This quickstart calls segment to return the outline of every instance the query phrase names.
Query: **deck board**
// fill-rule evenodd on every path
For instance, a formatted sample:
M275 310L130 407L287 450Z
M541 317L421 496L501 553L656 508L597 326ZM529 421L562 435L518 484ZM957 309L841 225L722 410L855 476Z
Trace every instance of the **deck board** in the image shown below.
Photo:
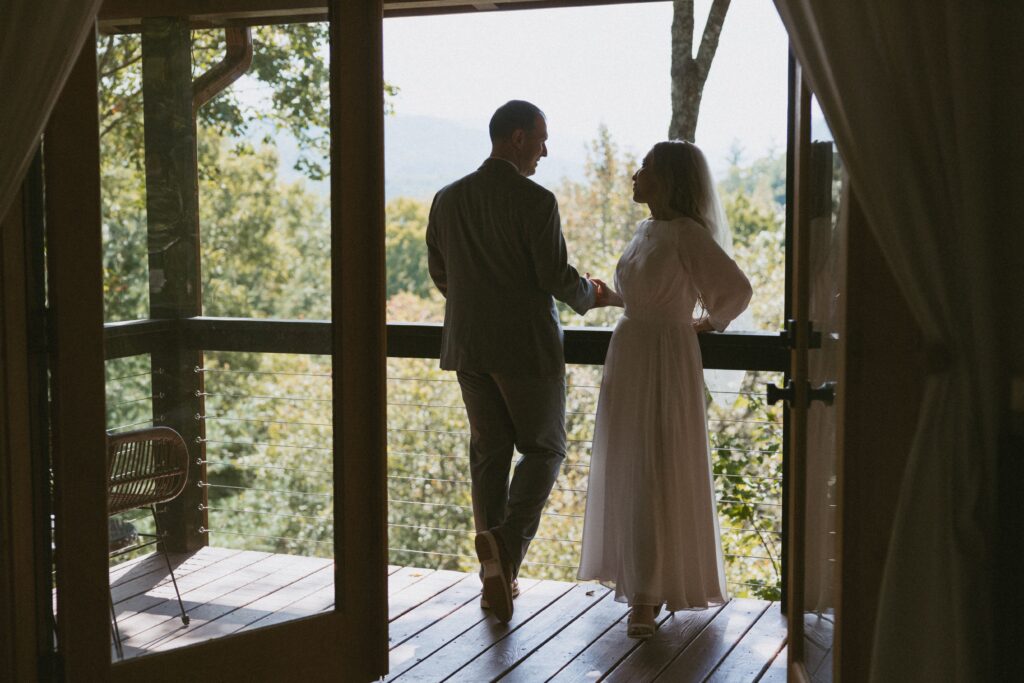
M773 603L744 635L717 667L707 681L711 683L744 683L757 679L769 666L786 642L786 619L781 613L779 603Z
M527 622L572 588L574 584L554 581L541 581L522 591L515 603L515 610L511 621L504 625L477 605L470 604L481 618L478 622L456 637L449 640L428 658L429 666L424 666L423 660L397 677L404 683L419 681L436 681L452 675L494 644Z
M307 584L303 585L295 594L296 599L280 609L242 627L238 631L243 631L283 623L298 618L307 617L327 609L334 604L334 576L333 563L327 569L321 570L312 576Z
M769 602L757 600L731 600L715 616L699 635L671 663L659 676L659 680L672 681L703 681L711 673L766 610L770 606Z
M480 581L475 574L464 574L462 579L395 618L388 624L388 640L392 649L434 625L471 602L476 603L480 598Z
M722 606L715 606L707 609L678 611L664 619L653 637L645 641L638 647L610 673L606 680L617 683L642 680L646 681L653 680L692 642L721 611Z
M392 644L389 656L389 676L384 680L394 680L405 672L443 648L447 643L465 633L488 618L488 613L479 607L479 589L475 589L471 595L470 599L451 612L444 618L435 622L397 645ZM522 593L519 600L540 582L523 579L520 583ZM462 586L464 582L457 585Z
M787 683L787 666L788 652L787 647L784 646L772 661L768 668L761 677L757 679L757 683Z
M156 610L147 612L135 618L134 624L138 624L123 641L133 647L144 648L148 651L157 650L162 643L175 638L184 631L197 629L209 620L214 619L235 607L237 601L249 595L250 585L284 568L288 563L288 556L268 555L233 572L228 572L216 579L194 588L184 589L179 582L185 609L192 622L187 628L180 622L177 602L173 595L173 589L169 590L169 599ZM122 638L126 635L122 629Z
M814 674L818 671L825 660L830 658L834 634L834 629L832 621L828 616L811 613L804 613L804 631L805 635L804 650L804 660L809 674L814 678Z
M167 564L161 555L154 555L152 561L141 563L116 577L112 594L113 602L118 603L139 595L151 592L157 587L171 584L171 578L167 571ZM219 552L213 549L204 550L190 557L172 559L171 563L176 578L179 582L186 576L205 569L239 554L240 551Z
M118 623L123 643L133 636L167 619L178 618L179 612L176 595L170 581L162 580L151 589L142 595L136 595L128 601L115 602L115 608L118 614ZM206 597L199 593L205 586L225 577L236 576L248 566L271 555L264 553L247 554L239 553L211 564L203 570L199 570L176 579L187 611L190 606L202 604Z
M638 642L627 637L627 620L628 608L624 605L616 603L621 611L618 620L587 648L560 670L551 680L560 683L595 680L603 674L610 673L639 646ZM659 623L663 624L669 617L662 614Z
M480 583L475 573L388 566L390 681L525 681L658 680L773 681L786 680L786 629L777 604L736 598L723 608L661 615L657 635L642 644L626 636L627 605L615 601L613 592L599 585L523 578L512 623L503 625L479 605ZM177 602L162 556L151 554L111 568L111 582L126 658L162 651L315 614L334 606L334 569L333 560L205 547L190 555L172 555L172 564L191 623L186 629L180 622Z
M604 597L609 589L602 587L595 590L592 586L571 584L569 589L523 625L512 631L459 670L449 680L453 683L473 683L484 680L494 680L502 676L554 637L566 626L593 607Z
M410 567L404 567L388 575L388 593L389 597L422 580L433 573L436 570Z
M109 570L109 575L112 582L114 582L129 571L134 570L137 574L146 573L160 568L165 570L166 566L161 556L154 553L150 553L145 555L120 562L113 566Z
M274 613L278 600L285 600L287 605L291 603L289 589L296 585L301 586L302 581L312 576L318 578L317 573L329 566L328 561L317 558L301 558L301 561L288 563L269 575L221 598L218 609L199 614L199 610L189 611L193 621L187 629L183 629L162 641L155 649L159 651L190 644L233 633L265 616ZM203 623L198 623L198 618L206 619Z
M510 683L531 683L535 681L546 680L554 676L589 647L628 612L627 606L614 600L614 594L609 591L583 616L577 617L553 638L549 640L500 680ZM595 587L588 585L587 589L596 591Z
M393 622L398 618L451 587L455 584L468 578L465 573L447 570L433 571L422 579L404 589L396 592L389 590L388 621Z
M822 659L818 666L811 675L811 679L816 683L820 681L831 681L833 678L833 659L834 649L830 648Z

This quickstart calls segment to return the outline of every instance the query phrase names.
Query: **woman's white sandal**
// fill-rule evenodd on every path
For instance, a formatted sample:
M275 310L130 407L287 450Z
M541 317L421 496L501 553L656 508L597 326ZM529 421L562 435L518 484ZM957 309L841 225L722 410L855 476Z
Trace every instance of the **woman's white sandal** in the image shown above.
M634 611L631 610L627 620L627 636L634 639L645 640L653 636L657 628L656 620L661 611L661 604L653 609L652 616L650 621L636 621L634 618Z

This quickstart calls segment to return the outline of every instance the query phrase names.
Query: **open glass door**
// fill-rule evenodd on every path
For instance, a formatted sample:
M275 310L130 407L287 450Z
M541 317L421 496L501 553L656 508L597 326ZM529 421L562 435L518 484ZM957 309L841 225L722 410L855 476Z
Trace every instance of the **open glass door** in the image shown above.
M793 87L794 175L793 253L791 285L792 318L787 325L792 350L791 381L782 394L790 405L789 458L789 570L788 574L789 668L792 680L832 681L832 637L836 626L838 500L837 463L837 410L833 407L843 338L840 299L843 239L840 230L841 163L825 121L796 65Z
M812 681L831 681L838 587L838 482L837 478L838 412L833 403L844 337L840 304L843 260L841 251L844 243L839 213L842 209L842 162L816 100L812 95L811 112L809 236L808 261L809 272L808 315L816 334L808 354L808 380L813 390L807 416L806 486L805 518L801 529L804 536L804 582L802 593L804 616L804 660L807 672Z
M328 23L262 31L271 15L203 16L200 2L188 16L156 17L148 6L129 3L99 17L105 33L87 44L55 110L44 141L52 367L57 649L68 678L131 680L201 671L212 680L303 675L374 679L387 668L383 198L380 4L336 2L328 8ZM279 195L265 183L278 170L274 153L257 145L271 136L266 128L234 142L194 122L198 107L246 70L256 49L265 74L279 73L284 88L313 87L312 101L323 107L322 141L304 141L321 151L321 204L292 185ZM301 302L304 291L323 308L316 321L282 320L284 307ZM324 61L321 81L286 71L295 53ZM323 263L284 263L304 237ZM223 105L211 120L229 125L238 109ZM117 556L147 535L158 544ZM124 79L111 81L119 64L126 69Z

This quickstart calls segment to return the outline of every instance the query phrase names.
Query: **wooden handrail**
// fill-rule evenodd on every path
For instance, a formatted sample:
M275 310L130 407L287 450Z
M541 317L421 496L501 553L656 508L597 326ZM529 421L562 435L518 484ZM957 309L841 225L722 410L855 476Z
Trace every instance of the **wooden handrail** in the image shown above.
M327 321L275 320L231 318L195 317L178 320L144 320L109 324L105 326L106 358L111 359L146 354L176 341L188 350L330 355L331 323ZM705 368L785 372L789 368L789 346L785 338L779 334L739 332L701 334L699 338ZM388 323L387 328L387 357L414 358L439 358L441 339L441 325L436 323ZM610 328L566 327L565 332L566 363L599 365L603 363L611 335Z

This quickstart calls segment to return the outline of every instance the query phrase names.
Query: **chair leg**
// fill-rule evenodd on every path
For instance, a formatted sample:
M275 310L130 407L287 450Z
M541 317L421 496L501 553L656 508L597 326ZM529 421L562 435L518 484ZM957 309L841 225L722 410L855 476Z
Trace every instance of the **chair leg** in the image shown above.
M112 599L112 591L109 596L109 600L111 617L111 629L117 655L118 659L120 660L124 658L123 649L116 617L116 613Z
M190 622L190 617L186 612L183 604L166 548L166 544L163 541L163 532L161 531L155 504L154 506L150 506L153 516L156 533L160 541L159 546L161 550L171 577L178 601L183 625L188 626Z

